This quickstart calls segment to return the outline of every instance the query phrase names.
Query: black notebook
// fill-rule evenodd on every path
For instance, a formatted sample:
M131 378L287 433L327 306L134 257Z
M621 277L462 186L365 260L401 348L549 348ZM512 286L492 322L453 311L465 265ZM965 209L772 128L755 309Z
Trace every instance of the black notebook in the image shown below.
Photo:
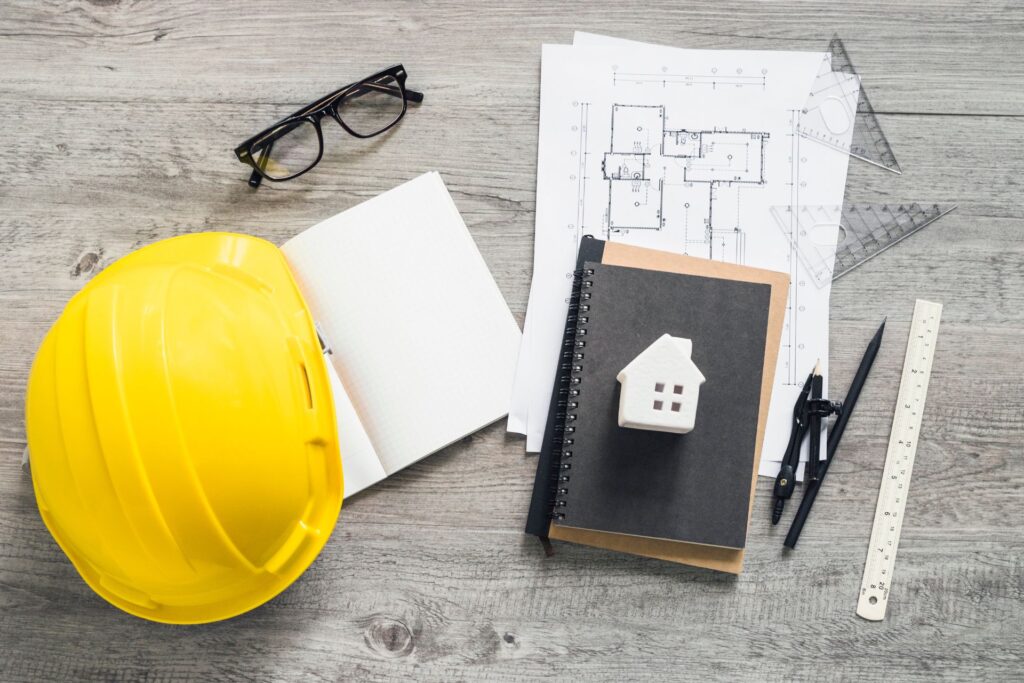
M731 548L744 548L758 429L771 285L602 264L599 241L584 240L561 354L562 362L553 397L554 411L538 471L527 531L545 537L550 520L554 525ZM686 435L618 427L617 418L620 386L615 376L650 344L664 334L692 339L692 359L707 380L701 387L695 429Z

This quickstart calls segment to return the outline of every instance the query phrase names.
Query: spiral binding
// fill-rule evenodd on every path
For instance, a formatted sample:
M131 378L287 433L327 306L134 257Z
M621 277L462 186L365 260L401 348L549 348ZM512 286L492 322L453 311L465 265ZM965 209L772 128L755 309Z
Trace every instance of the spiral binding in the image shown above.
M589 319L591 293L587 290L593 286L593 280L586 279L594 274L594 269L586 268L573 271L573 285L558 372L558 392L552 442L552 449L558 458L552 463L551 486L552 509L550 515L554 520L564 520L571 475L575 427L572 423L577 419L585 354L587 327Z

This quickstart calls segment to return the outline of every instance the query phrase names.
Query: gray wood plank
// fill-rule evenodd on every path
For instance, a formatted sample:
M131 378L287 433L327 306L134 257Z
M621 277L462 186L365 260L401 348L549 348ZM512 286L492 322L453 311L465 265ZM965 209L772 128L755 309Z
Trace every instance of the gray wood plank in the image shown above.
M0 680L435 680L594 679L849 680L1020 679L1024 663L1024 544L1019 529L1024 500L1024 385L1024 214L1020 199L1024 129L1024 8L991 2L867 2L679 3L668 0L542 4L516 0L487 8L462 0L381 3L153 2L14 0L0 8L0 503ZM738 578L565 544L549 560L522 531L535 460L496 424L348 501L326 550L301 579L270 604L226 623L173 629L125 616L89 591L47 533L35 508L30 476L22 470L24 387L34 350L67 300L98 270L142 244L189 231L219 229L249 232L279 243L307 226L428 169L440 170L516 317L525 316L532 259L540 43L569 41L574 28L696 48L822 49L834 30L844 38L905 172L900 177L851 161L848 200L959 204L959 210L837 282L832 295L831 352L833 393L841 396L879 319L890 316L883 348L798 551L781 551L782 530L767 523L771 481L759 483L745 572ZM330 130L322 167L300 180L250 193L230 149L248 134L346 79L399 59L428 98L390 137L363 144ZM878 625L859 620L854 609L912 308L916 296L945 303L937 358L888 617Z
M689 47L821 48L834 31L846 37L855 62L871 79L873 100L882 111L1022 114L1024 95L1013 86L1024 73L1015 45L1024 24L1019 12L1000 3L965 4L951 0L922 4L905 1L887 3L885 19L879 16L877 3L858 0L840 5L826 2L750 4L732 1L692 6L658 0L640 7L614 2L545 5L519 0L486 9L456 0L424 4L406 0L389 4L388 10L324 3L298 10L263 1L244 6L220 3L213 10L200 0L127 6L116 2L75 3L63 12L61 2L36 3L23 1L13 3L0 21L7 59L28 64L47 62L53 70L24 69L9 73L5 79L18 94L39 93L48 99L108 100L113 92L129 99L259 102L287 94L293 102L306 103L308 88L325 89L353 70L365 69L366 56L403 59L431 80L449 73L449 87L468 98L504 93L507 87L534 87L540 42L567 42L576 29ZM322 57L309 59L309 46L321 46ZM253 73L261 69L258 90L253 88ZM217 69L200 68L216 59Z

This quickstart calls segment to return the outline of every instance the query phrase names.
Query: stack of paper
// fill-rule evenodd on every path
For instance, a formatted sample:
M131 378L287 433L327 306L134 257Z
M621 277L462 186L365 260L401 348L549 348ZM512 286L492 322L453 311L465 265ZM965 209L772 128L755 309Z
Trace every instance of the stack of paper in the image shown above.
M826 222L805 235L797 221L786 220L806 206L842 206L849 155L801 135L801 128L810 122L849 144L859 84L855 76L831 73L829 53L811 52L694 50L664 47L577 32L572 46L543 46L534 273L508 424L509 431L527 435L527 451L539 451L543 437L578 243L583 235L786 272L792 284L761 462L761 474L775 476L788 441L793 405L804 379L819 359L827 382L829 285L817 287L807 277L797 251L801 239L835 245L838 226Z

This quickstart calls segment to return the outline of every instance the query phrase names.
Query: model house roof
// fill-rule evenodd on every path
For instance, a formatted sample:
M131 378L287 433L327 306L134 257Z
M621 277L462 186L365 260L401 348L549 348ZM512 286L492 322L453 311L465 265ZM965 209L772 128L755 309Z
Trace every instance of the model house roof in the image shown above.
M674 337L668 334L663 334L629 363L619 374L617 378L621 381L626 374L639 365L656 364L685 374L685 378L698 382L703 383L706 379L691 359L692 345L691 340L684 338Z

